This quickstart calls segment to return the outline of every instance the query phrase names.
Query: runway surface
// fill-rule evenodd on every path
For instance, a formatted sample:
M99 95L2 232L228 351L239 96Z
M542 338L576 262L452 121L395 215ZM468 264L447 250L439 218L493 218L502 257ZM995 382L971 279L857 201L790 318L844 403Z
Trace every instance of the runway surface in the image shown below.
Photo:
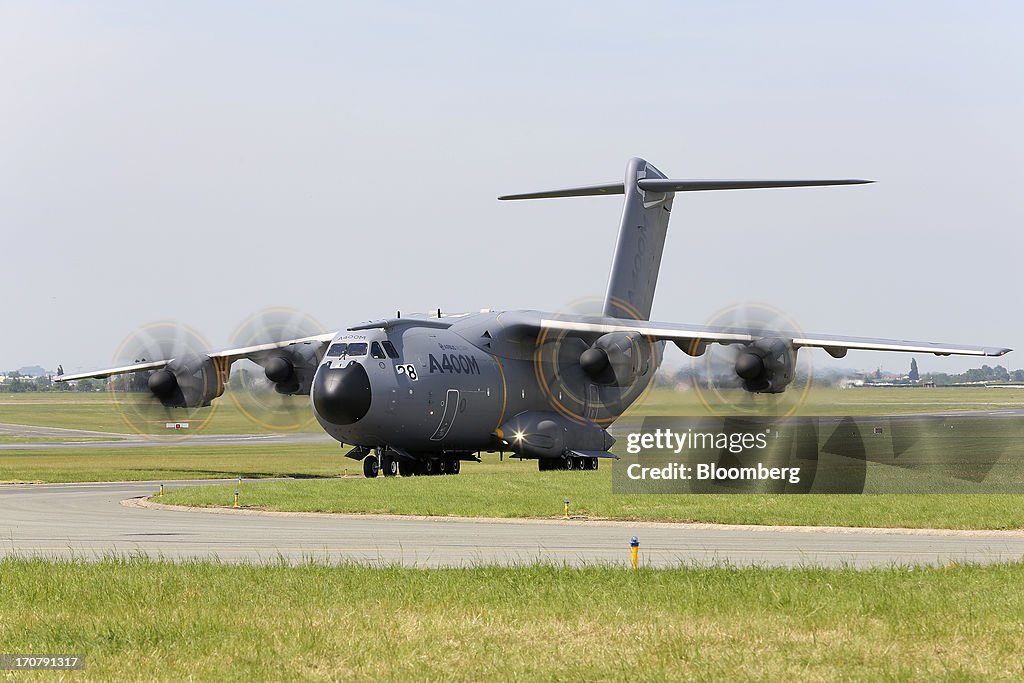
M35 426L0 423L0 435L45 439L40 441L0 444L0 450L41 450L95 448L105 449L151 447L230 445L265 443L281 444L296 443L335 443L332 439L324 432L306 433L276 433L207 435L201 433L190 435L164 437ZM94 440L77 442L67 440L75 438L89 438Z
M136 554L176 560L196 558L226 561L347 561L434 566L544 562L560 564L628 564L630 536L638 536L644 566L690 564L855 566L933 565L951 562L1002 562L1024 558L1024 532L962 532L743 527L716 525L653 524L617 522L469 520L336 515L260 514L140 508L121 502L154 493L158 484L149 482L0 486L0 556L100 559L106 554ZM173 482L176 486L217 482Z

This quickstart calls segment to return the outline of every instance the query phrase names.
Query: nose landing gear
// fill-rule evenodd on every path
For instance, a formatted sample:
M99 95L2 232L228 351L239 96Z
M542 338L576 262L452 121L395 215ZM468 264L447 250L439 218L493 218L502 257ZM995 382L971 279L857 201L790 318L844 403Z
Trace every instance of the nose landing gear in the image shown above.
M392 452L379 449L364 458L362 464L364 477L369 478L374 478L380 474L386 477L393 477L399 475L399 462Z
M378 475L380 467L379 466L379 461L376 455L371 454L364 459L362 463L364 477L369 478L374 478Z

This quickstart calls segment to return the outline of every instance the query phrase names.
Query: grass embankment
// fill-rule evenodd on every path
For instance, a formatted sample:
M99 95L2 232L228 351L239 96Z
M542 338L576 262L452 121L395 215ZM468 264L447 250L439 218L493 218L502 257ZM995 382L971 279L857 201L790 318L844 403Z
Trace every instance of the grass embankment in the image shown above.
M744 495L740 494L634 495L612 493L610 469L606 466L597 472L535 472L536 463L466 463L459 476L268 482L243 482L240 490L242 506L260 509L314 512L557 518L562 517L564 497L570 498L571 514L582 517L654 521L693 521L735 524L992 529L1024 528L1024 495L881 494L877 495ZM167 493L160 502L194 506L231 506L235 484L178 488Z
M86 659L85 675L94 680L477 680L856 679L1004 679L1024 676L1021 657L1024 565L970 566L908 570L740 569L721 568L629 571L624 569L547 567L434 569L304 566L298 568L156 563L142 560L84 563L0 560L0 651L27 653L81 653Z

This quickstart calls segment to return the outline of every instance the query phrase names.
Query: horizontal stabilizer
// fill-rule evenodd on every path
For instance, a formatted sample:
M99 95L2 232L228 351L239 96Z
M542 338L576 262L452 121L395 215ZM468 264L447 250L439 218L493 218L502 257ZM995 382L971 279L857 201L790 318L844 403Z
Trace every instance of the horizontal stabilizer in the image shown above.
M638 187L643 190L659 193L716 190L777 188L824 186L866 184L875 181L860 179L785 180L684 180L649 178L637 180Z
M642 178L636 181L640 190L660 193L719 190L781 188L867 184L875 181L860 179L776 180L688 180L657 178ZM611 183L556 190L500 196L499 200L535 199L609 195L621 195L625 193L624 183Z
M624 185L620 182L600 185L596 185L558 190L500 196L498 200L538 199L583 196L618 195L624 194Z

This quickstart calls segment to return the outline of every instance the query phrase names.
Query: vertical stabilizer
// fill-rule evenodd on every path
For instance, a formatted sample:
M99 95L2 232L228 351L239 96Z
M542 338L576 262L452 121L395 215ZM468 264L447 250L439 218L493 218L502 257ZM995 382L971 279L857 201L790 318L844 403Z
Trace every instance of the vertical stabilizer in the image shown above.
M650 317L671 212L674 193L646 191L640 188L639 181L646 179L666 179L665 175L644 159L634 158L628 162L624 185L625 201L604 304L604 313L608 316L645 320Z
M669 179L645 159L633 158L628 163L624 183L610 183L556 190L551 190L500 196L500 200L537 199L625 194L625 201L604 306L604 314L613 317L649 321L674 197L676 192L849 185L870 183L874 181L859 179L762 180L707 180Z

